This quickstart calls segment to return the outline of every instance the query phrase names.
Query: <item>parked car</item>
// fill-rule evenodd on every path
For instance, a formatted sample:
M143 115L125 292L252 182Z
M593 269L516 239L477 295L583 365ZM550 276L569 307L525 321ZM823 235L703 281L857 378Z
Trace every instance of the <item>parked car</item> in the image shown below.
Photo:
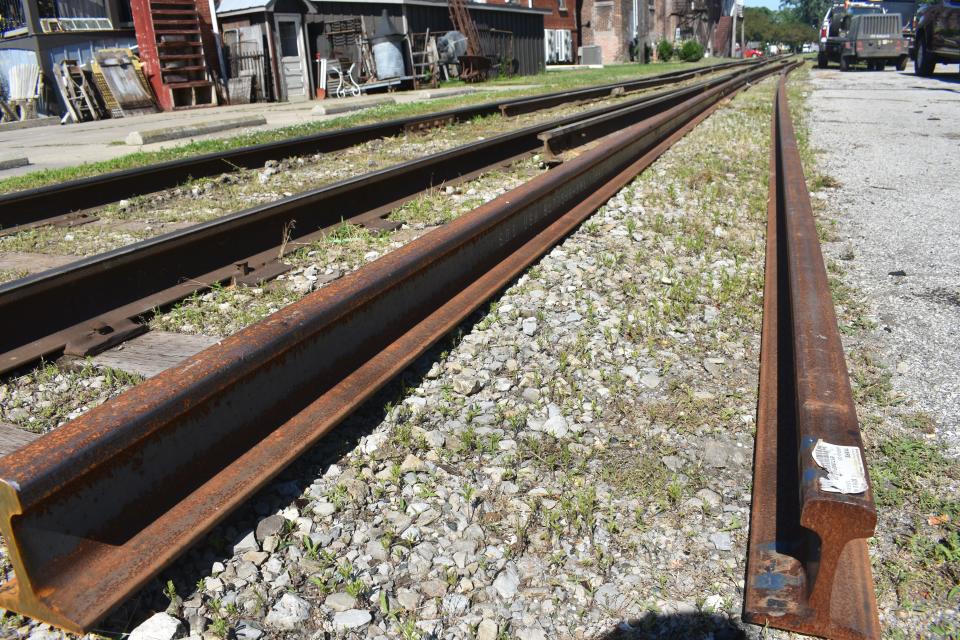
M899 14L867 14L851 16L840 59L840 67L843 72L861 62L865 62L870 69L883 70L888 64L895 64L898 70L905 70L908 58L908 51L906 41L902 36L900 18Z
M850 21L853 16L881 13L885 13L885 9L879 3L857 2L851 2L846 4L835 4L827 10L821 27L818 57L818 68L826 68L829 62L840 63L842 57L843 47L850 25Z
M816 45L813 43L804 43L802 46L802 53L806 54L816 52Z
M744 52L744 57L746 58L763 57L763 52L757 49L746 49Z
M918 76L931 76L937 63L947 64L960 63L960 0L938 0L927 5L922 12L918 12L914 47L915 55L914 71Z

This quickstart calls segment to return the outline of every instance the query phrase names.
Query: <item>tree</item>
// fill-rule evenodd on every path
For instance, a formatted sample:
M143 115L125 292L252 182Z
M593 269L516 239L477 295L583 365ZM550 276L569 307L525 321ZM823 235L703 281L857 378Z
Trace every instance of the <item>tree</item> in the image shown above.
M834 4L836 0L781 0L781 13L786 13L790 14L795 22L798 22L818 28L822 21L828 9Z
M776 40L776 27L773 10L763 7L745 7L743 13L743 18L744 22L743 27L745 36L747 41L754 41L767 42Z
M785 10L775 11L761 7L744 7L744 33L748 41L783 43L796 45L817 39L817 30L811 26L797 20L793 13Z

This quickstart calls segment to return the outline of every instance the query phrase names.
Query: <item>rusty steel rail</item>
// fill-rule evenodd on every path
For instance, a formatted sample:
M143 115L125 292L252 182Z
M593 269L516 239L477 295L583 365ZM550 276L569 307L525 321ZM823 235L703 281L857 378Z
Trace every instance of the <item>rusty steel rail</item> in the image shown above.
M468 106L432 113L304 136L164 162L7 194L0 194L0 234L6 234L41 224L77 224L96 220L94 216L76 212L128 198L178 186L189 180L231 172L239 169L260 167L268 160L317 153L329 153L375 139L399 135L436 124L469 121L475 117L499 114L516 103L523 113L551 108L563 104L608 96L615 92L634 91L667 85L721 70L756 64L755 62L737 61L660 74L636 80L621 81L575 91L564 91Z
M290 252L312 241L343 220L377 226L381 216L431 187L468 178L539 149L538 133L600 115L610 115L622 127L669 108L725 82L738 73L749 78L772 65L763 65L725 74L684 87L650 94L495 136L440 153L353 178L216 219L5 284L0 284L0 373L14 370L44 357L93 355L146 330L138 319L216 283L230 281L252 283L274 277L288 268L280 261L281 251ZM581 131L578 145L611 132L599 121Z
M601 145L287 307L0 460L0 525L17 578L0 586L0 606L78 632L92 629L105 615L143 585L379 389L568 234L728 96L772 68L735 78L610 136Z
M724 63L714 66L701 67L691 70L681 70L652 77L646 77L624 82L561 92L548 95L517 99L499 105L500 113L505 116L515 116L561 105L598 99L619 93L626 93L661 86L665 81L677 82L698 77L710 73L714 70L759 63L757 59Z
M866 539L873 534L877 517L863 455L863 447L833 304L787 101L785 73L776 94L773 122L759 391L749 552L745 592L744 619L754 623L828 638L847 639L880 638L880 628ZM843 446L853 462L858 457L863 469L860 488L850 483L847 494L828 491L821 486L828 473L815 461L812 453L819 443Z

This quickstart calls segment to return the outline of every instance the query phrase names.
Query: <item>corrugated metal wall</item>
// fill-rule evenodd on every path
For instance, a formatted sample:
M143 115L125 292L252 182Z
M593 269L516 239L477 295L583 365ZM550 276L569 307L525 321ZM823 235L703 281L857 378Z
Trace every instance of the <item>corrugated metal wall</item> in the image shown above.
M545 67L543 15L504 11L471 9L471 14L480 30L491 29L513 32L513 56L519 63L519 74L530 75L542 72ZM442 33L452 28L447 6L434 7L418 5L404 5L410 30L414 32L424 32L428 28L433 32ZM484 45L484 51L496 50L492 41L496 36L486 35Z

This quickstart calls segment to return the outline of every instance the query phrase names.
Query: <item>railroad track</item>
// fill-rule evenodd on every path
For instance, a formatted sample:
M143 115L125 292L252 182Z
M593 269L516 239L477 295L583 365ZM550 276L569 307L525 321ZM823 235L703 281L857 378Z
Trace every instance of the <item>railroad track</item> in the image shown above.
M0 606L76 632L88 630L143 585L452 329L555 245L737 90L783 68L781 63L749 70L634 120L575 157L514 190L287 307L0 460L0 523L16 578L0 586Z
M403 203L436 186L466 179L540 151L553 159L564 150L594 140L695 97L706 94L738 77L748 82L785 63L776 61L754 65L676 89L666 90L527 127L309 191L85 259L0 286L0 373L17 369L43 358L92 355L145 331L143 317L209 286L228 281L251 284L272 278L289 269L281 260L282 256L315 239L343 221L382 228L382 217ZM17 320L24 316L35 319L27 326Z
M250 168L261 167L268 160L336 151L368 141L450 123L468 121L475 117L499 114L511 116L550 108L565 104L579 103L607 97L614 93L626 93L663 86L731 68L755 65L757 61L738 61L673 72L581 89L487 103L338 130L176 160L0 195L0 234L9 234L40 225L85 223L96 219L89 209L127 198L171 188L190 180Z
M861 437L833 303L787 101L786 78L782 76L776 97L772 130L764 300L751 523L743 618L753 623L830 638L852 639L880 638L881 634L866 539L873 536L877 515L865 462ZM825 488L829 474L819 462L846 460L845 482L833 482L843 489Z

